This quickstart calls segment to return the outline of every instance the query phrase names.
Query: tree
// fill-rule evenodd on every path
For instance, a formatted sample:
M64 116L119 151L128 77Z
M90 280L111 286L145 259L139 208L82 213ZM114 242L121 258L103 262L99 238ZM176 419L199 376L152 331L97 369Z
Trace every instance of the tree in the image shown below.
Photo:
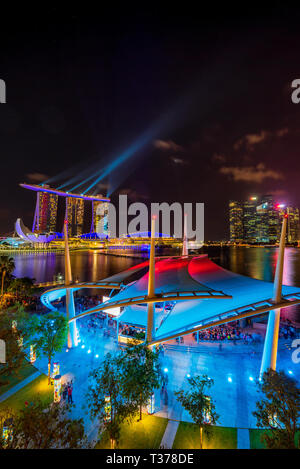
M84 428L82 419L70 419L65 416L70 407L52 403L49 407L45 407L41 400L37 399L36 401L25 407L16 414L13 410L8 408L0 411L0 423L1 427L0 440L0 449L24 449L79 448L87 445L87 441L84 432ZM3 438L2 428L5 421L11 420L9 427L9 434L7 439Z
M26 313L21 305L18 305L0 313L0 339L4 340L6 350L5 363L0 363L0 387L8 383L9 382L8 378L13 375L18 375L19 371L23 365L26 357L26 348L31 344L37 317L33 315Z
M34 279L32 279L28 277L25 277L21 278L13 278L8 287L8 291L13 292L16 296L17 298L28 297L32 295L36 289L34 285Z
M120 430L121 425L125 420L130 421L136 412L137 408L135 403L123 392L120 361L120 355L113 356L108 353L100 367L91 372L89 376L92 380L92 384L89 387L87 398L88 405L92 419L98 417L100 424L100 434L103 427L108 432L110 439L112 449L119 444Z
M186 391L182 389L174 393L178 400L182 405L190 414L194 422L200 426L200 450L203 446L203 431L208 438L210 435L210 424L216 424L219 417L215 410L215 406L210 396L207 395L206 389L210 389L214 382L214 381L206 375L187 378L190 386L190 390Z
M35 348L37 355L46 355L48 359L48 384L50 384L51 364L52 359L56 352L60 352L63 348L67 340L68 322L65 316L58 312L53 312L40 317L35 327L34 331L36 335L35 344Z
M300 429L300 423L299 419L300 413L300 390L295 379L286 375L283 371L277 372L270 369L263 375L259 388L265 396L261 401L256 403L256 410L253 414L257 420L257 427L269 430L262 435L262 439L266 444L268 448L276 449L292 449L299 448L300 438L295 435Z
M0 256L0 271L2 276L1 285L1 296L3 296L4 288L4 283L5 277L7 274L11 274L14 271L15 267L14 259L10 257L6 256Z
M161 372L158 353L151 350L144 344L138 344L126 348L125 352L120 361L122 369L121 380L122 378L122 385L125 394L135 402L139 409L140 413L140 420L142 420L142 407L148 404L150 398L154 390L160 387L161 381Z

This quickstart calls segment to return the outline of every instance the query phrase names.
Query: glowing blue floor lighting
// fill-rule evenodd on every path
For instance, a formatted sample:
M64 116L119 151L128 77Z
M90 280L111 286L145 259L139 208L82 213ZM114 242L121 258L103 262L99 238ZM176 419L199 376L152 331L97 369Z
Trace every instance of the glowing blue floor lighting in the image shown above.
M90 348L87 353L90 354L91 352Z
M254 381L254 379L251 375L249 378L250 381Z
M81 348L84 349L85 347L85 345L82 345Z
M192 376L189 374L186 375L188 379L189 378Z
M164 368L164 372L167 373L168 373L168 368Z
M288 373L291 375L294 373L290 370L288 370Z
M232 383L232 377L230 375L228 378L228 382Z
M98 353L96 356L95 354L95 358L98 358L99 357Z

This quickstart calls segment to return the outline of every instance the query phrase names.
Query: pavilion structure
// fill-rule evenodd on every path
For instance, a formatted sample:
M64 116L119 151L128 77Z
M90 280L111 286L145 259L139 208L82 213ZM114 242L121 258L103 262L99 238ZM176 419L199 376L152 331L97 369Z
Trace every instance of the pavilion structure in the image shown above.
M291 286L282 285L286 224L288 219L284 218L283 222L274 283L243 276L224 269L210 260L207 255L189 256L187 252L187 246L183 246L185 251L182 256L155 258L155 246L154 242L155 220L152 220L152 234L150 256L149 260L113 276L97 282L98 288L117 290L117 293L106 301L78 315L69 314L70 324L81 318L99 311L107 311L119 306L121 313L116 319L121 322L133 324L146 328L146 339L149 347L172 339L234 321L269 313L260 375L269 368L276 369L276 363L279 329L280 309L300 304L300 288ZM95 288L95 283L74 284L70 283L64 287L53 289L44 293L41 298L44 304L53 309L51 303L71 289L88 288ZM174 306L163 318L156 313L155 303L165 302L175 302ZM132 282L133 274L140 277ZM148 308L140 308L139 305L146 305Z

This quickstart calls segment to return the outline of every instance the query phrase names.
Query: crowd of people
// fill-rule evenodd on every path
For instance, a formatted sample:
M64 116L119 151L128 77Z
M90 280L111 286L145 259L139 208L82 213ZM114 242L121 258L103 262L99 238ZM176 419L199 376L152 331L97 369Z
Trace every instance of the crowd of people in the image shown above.
M90 335L94 335L107 324L107 319L106 314L104 313L99 312L82 318L78 321L77 322L77 326L81 332L86 333Z
M295 327L294 327L289 319L285 319L285 320L281 322L280 327L279 337L281 338L288 339L294 339L296 336L297 335Z
M75 298L75 300L76 312L80 313L95 306L96 306L102 302L102 297L98 295L93 295L95 296L89 295L81 295Z
M133 327L126 325L122 326L124 327L121 326L119 333L121 335L123 335L139 339L144 339L145 337L145 330L138 327Z
M231 341L242 340L245 342L250 343L254 341L252 334L248 333L242 332L241 327L237 325L233 326L228 324L217 326L207 330L199 331L199 341L222 341L227 340ZM193 333L193 336L196 342L197 340L197 333Z

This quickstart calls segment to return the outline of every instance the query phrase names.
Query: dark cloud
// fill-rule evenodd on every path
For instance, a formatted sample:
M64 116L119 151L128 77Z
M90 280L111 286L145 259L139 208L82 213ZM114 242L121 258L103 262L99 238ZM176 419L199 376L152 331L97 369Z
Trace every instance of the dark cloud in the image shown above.
M183 165L187 164L187 161L183 159L176 156L171 156L170 158L173 163L179 165Z
M171 140L166 141L164 140L155 140L153 144L155 148L157 148L164 151L183 152L184 150L184 148L180 145Z
M123 195L127 195L128 197L131 201L137 201L146 200L149 198L148 195L144 194L142 194L139 192L133 189L127 188L120 190L119 194Z
M246 147L248 150L253 151L255 146L266 141L266 140L274 138L280 138L288 134L289 130L286 128L282 128L278 130L273 132L263 130L257 133L250 134L250 133L245 135L241 138L235 142L234 147L235 150L239 150L242 147Z
M257 166L239 167L221 167L219 170L220 173L230 177L236 182L241 181L250 183L254 183L261 184L267 179L279 180L283 180L285 178L281 172L270 169L267 169L263 163L259 163Z
M225 156L221 154L215 153L212 157L212 161L218 163L225 163L226 159L226 157Z
M26 178L31 182L42 182L48 179L48 176L45 174L37 172L33 173L30 173L26 174Z

